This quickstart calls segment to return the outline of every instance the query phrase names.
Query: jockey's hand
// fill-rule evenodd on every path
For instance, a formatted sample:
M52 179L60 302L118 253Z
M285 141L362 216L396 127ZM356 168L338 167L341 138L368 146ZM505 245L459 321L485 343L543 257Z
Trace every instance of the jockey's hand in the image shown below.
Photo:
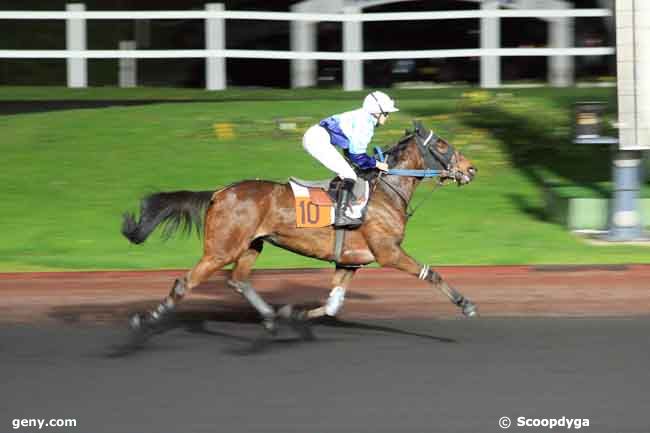
M388 171L388 164L384 162L378 162L380 161L376 162L376 168L382 171Z

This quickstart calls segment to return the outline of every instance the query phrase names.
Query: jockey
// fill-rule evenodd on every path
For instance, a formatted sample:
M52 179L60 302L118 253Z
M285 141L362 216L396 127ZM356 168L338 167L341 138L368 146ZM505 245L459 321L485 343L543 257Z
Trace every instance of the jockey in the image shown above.
M319 161L326 167L337 174L343 181L342 187L339 191L334 226L338 227L351 226L358 226L362 219L349 217L345 211L348 207L352 196L351 192L357 179L355 171L335 147L341 148L354 165L362 169L370 169L374 168L384 171L388 170L387 164L367 155L366 150L373 137L375 127L385 124L390 113L398 111L393 100L383 92L375 91L365 97L362 107L355 110L333 115L322 120L308 129L303 138L303 147L308 153Z

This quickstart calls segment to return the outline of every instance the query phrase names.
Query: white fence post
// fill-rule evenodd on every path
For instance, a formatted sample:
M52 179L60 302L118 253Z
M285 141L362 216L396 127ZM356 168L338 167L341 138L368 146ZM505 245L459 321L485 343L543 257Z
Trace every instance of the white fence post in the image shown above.
M86 50L86 24L85 19L68 19L66 22L66 50ZM69 58L67 61L67 86L73 88L83 88L87 87L87 60L84 58ZM80 12L85 10L85 5L81 3L72 3L66 5L66 11Z
M317 36L316 31L317 27L317 23L304 21L291 21L290 27L291 47L291 51L308 52L316 51L316 44ZM295 59L291 61L291 88L311 87L316 85L317 65L316 60L306 59ZM308 10L302 3L291 6L292 12L307 12Z
M550 56L548 64L548 73L552 87L567 87L573 85L574 81L574 56ZM560 18L551 18L549 28L550 47L555 48L568 48L574 46L574 19L570 17L562 17ZM553 7L559 9L569 9L571 6L565 2L554 2Z
M650 4L645 0L617 0L616 5L616 17L617 51L616 56L617 68L619 148L623 150L650 150L650 84L647 79L650 72L650 19Z
M501 57L497 56L490 56L482 55L480 62L480 83L482 88L492 88L499 87L501 82L500 73L500 67ZM500 48L500 18L480 18L480 34L481 48L486 49L496 49ZM499 8L499 2L492 0L483 0L481 3L481 10L490 10Z
M137 86L137 66L135 58L119 58L119 87L130 88ZM136 41L119 41L119 50L136 50Z
M343 52L363 52L363 30L361 21L345 21L343 24ZM345 91L363 90L363 60L343 60L343 83ZM360 13L362 8L351 6L343 8L344 13Z
M343 13L314 13L309 10L299 16L284 12L226 11L222 3L206 4L205 11L119 11L85 12L85 6L80 3L69 4L66 11L0 11L0 20L67 20L66 36L67 50L0 50L0 58L45 59L67 59L67 79L69 87L87 87L87 58L203 58L206 62L206 88L212 90L225 89L227 82L226 58L282 59L296 61L292 68L302 61L311 66L299 73L291 82L314 83L316 60L343 61L343 86L345 90L363 90L363 61L425 58L449 58L481 56L481 86L497 88L500 84L500 56L540 56L551 57L553 84L566 85L573 82L573 56L597 56L614 54L614 47L599 47L581 48L573 47L572 17L611 17L611 11L606 9L583 9L561 10L554 9L542 10L498 10L498 5L506 0L482 0L482 10L422 12L374 13L362 15L360 5L343 8ZM205 20L205 49L165 50L142 50L143 46L136 42L140 49L129 52L118 50L87 50L85 19L100 20L155 20L184 19ZM363 51L363 22L457 19L481 18L481 27L484 33L481 38L481 48L474 49ZM225 22L229 19L295 21L312 23L322 21L343 22L343 52L264 50L226 50ZM500 48L499 21L501 17L515 18L532 17L553 21L550 44L562 48ZM559 5L566 9L569 4L562 0L509 0L508 5L516 1ZM307 36L300 43L316 45L313 38ZM329 6L344 0L322 0ZM138 38L147 39L139 30ZM299 42L292 39L292 47ZM639 4L645 7L649 0Z
M643 150L650 150L650 86L647 82L648 71L650 71L650 5L647 0L616 0L617 86L619 134L619 146L613 162L613 196L611 202L608 239L614 241L630 241L647 238L643 225L643 210L639 199L641 190Z
M206 89L211 90L224 90L226 87L226 65L224 57L206 57ZM225 49L225 24L223 18L209 18L205 20L205 45L207 50L221 50ZM225 8L223 3L209 3L205 5L207 11L223 11Z

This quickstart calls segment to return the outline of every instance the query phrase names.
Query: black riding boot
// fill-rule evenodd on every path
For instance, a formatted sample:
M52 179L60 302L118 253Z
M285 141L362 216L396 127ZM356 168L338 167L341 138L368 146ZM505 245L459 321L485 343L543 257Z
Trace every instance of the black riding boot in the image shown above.
M355 182L353 179L343 179L343 183L338 193L337 208L336 207L334 227L341 227L352 228L357 227L362 224L362 220L357 218L352 218L346 215L345 211L348 207L353 196L352 192Z

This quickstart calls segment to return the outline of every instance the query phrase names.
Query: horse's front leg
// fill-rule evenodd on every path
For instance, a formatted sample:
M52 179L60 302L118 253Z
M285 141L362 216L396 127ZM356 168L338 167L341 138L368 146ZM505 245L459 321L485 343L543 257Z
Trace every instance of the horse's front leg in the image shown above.
M382 245L372 249L376 260L382 267L390 267L401 270L428 282L448 297L452 303L462 309L463 314L468 317L474 317L478 315L478 311L476 305L451 286L436 272L428 265L419 263L411 257L398 245L388 245L382 242Z
M316 308L308 309L296 309L293 305L289 304L284 306L277 311L280 317L298 322L303 322L307 320L320 318L325 316L336 317L343 307L346 292L357 268L355 267L349 267L337 266L332 282L333 289L330 292L327 301L323 305Z

